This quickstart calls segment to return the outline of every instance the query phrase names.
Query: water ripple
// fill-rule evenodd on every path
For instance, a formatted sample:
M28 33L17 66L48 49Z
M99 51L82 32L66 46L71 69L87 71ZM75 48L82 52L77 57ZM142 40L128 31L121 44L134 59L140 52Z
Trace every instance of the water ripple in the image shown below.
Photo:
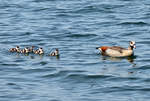
M44 101L56 100L54 101L94 101L109 101L110 99L114 101L120 101L120 99L125 101L130 100L136 101L138 99L141 101L149 101L150 64L149 53L150 40L149 19L150 15L149 10L149 1L147 0L142 1L136 0L92 0L19 0L21 1L13 0L6 0L0 4L0 47L0 76L0 93L1 91L0 100L4 101L8 101L12 100L17 101L33 101L37 100ZM133 59L127 58L121 59L107 58L103 57L95 47L100 46L107 45L109 46L116 45L124 47L128 46L130 40L136 41L137 50L136 48L134 51L136 55ZM30 55L23 54L11 53L7 50L18 45L23 49L25 47L35 45L35 49L39 47L43 48L46 53L42 56L35 54L28 54ZM47 56L47 54L55 48L59 48L60 52L60 58Z
M84 34L86 35L82 34L72 34L65 37L76 38L90 38L98 36L95 34Z
M144 26L145 24L145 26L149 25L149 24L145 22L140 21L138 22L124 22L117 24L120 25L127 25L125 26L131 25Z

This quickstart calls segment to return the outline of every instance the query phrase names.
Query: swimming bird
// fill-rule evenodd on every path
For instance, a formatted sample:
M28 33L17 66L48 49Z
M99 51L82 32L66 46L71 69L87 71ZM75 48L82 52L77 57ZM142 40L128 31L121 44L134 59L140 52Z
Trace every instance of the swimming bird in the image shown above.
M44 52L43 48L39 48L39 49L32 51L36 54L41 54L39 55L44 54Z
M95 49L99 49L102 55L104 55L112 57L123 57L132 56L134 53L133 48L136 48L135 43L135 41L131 41L129 42L129 46L126 50L126 48L118 47L120 46L115 46L109 47L111 46L104 46L98 47Z
M23 49L19 52L22 53L28 54L29 52L29 48L27 47Z
M39 54L41 54L39 55L44 54L44 52L43 48L39 48Z
M55 50L55 51L52 52L48 55L51 56L58 56L59 55L59 51L57 47Z
M20 47L18 45L16 48L16 52L20 53L18 52L20 52Z
M34 46L33 46L29 48L29 52L33 53L34 49Z
M38 48L37 50L34 50L33 52L34 54L38 54L39 52Z
M11 52L20 52L20 50L19 46L16 46L16 48L12 48L8 50Z

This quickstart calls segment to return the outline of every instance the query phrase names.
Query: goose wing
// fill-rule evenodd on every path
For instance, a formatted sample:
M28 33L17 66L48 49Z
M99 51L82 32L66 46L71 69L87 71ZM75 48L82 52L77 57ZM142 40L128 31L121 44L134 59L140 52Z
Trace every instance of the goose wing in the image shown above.
M110 49L118 51L121 53L122 53L122 50L126 50L127 49L117 46L112 46L114 47L110 47Z

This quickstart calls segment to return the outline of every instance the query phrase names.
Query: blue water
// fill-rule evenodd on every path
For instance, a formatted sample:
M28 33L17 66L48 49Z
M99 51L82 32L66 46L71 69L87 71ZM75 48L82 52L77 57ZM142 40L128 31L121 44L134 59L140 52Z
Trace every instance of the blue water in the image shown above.
M150 97L150 52L149 54L150 46L150 4L149 0L74 0L5 0L1 0L0 7L0 83L0 101L149 101ZM135 57L129 58L124 58L122 59L106 57L101 56L95 48L102 45L110 45L108 46L116 45L124 47L127 47L130 40L136 41ZM9 48L16 47L17 44L22 48L33 45L37 47L42 47L46 53L42 56L32 54L26 55L7 52ZM60 52L60 57L50 57L46 55L54 48L59 48Z

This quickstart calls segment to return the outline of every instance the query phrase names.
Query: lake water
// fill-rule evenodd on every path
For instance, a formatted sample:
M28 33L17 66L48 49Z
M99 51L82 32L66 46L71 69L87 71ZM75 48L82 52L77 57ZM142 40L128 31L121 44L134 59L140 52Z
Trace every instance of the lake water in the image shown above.
M0 7L0 75L0 100L3 101L149 101L150 97L150 4L149 0L74 0L5 0L1 0ZM108 46L116 45L124 47L128 47L130 39L136 41L135 57L131 58L126 58L120 59L116 58L104 57L100 55L98 50L94 48L104 45L110 45ZM33 54L26 55L7 52L9 48L16 47L17 44L22 48L29 46L43 47L45 54L41 56ZM46 55L54 48L59 48L60 52L60 57L50 57Z

